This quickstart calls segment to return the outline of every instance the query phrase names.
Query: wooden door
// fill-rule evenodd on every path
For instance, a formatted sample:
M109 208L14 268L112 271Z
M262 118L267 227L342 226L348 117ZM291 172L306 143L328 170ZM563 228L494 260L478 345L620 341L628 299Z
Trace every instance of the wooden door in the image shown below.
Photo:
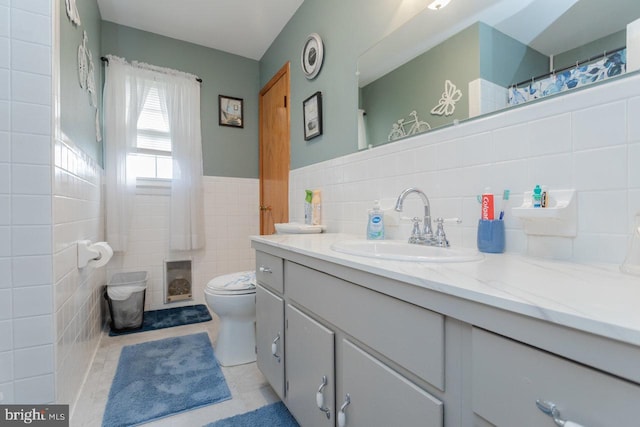
M274 223L288 223L288 181L290 161L290 123L289 104L290 94L289 63L286 63L263 88L260 92L260 204L260 234L271 234L275 232Z

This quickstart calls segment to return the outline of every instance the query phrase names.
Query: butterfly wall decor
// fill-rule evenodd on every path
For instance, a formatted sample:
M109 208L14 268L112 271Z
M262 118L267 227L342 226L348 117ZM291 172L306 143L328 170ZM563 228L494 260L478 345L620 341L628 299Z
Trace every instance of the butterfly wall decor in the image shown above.
M445 91L443 92L438 104L430 112L431 114L436 115L443 116L441 115L449 116L453 114L455 110L455 104L459 101L462 96L461 90L457 89L456 85L449 80L445 80Z
M81 24L80 15L76 4L76 0L66 0L65 4L66 6L66 11L68 16L72 23L78 26L82 25Z

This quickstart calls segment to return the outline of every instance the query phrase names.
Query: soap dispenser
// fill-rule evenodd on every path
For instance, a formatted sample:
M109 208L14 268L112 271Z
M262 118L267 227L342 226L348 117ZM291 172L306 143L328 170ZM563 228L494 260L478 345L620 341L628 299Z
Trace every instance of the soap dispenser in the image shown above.
M378 200L375 200L373 208L368 212L367 235L367 240L380 240L384 239L385 235L384 220L384 215L380 208L380 204Z

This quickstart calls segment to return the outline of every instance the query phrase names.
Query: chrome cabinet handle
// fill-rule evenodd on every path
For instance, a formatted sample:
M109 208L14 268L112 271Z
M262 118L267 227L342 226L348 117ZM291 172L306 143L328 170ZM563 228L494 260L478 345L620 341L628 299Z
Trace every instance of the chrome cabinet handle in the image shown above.
M271 274L272 273L272 269L270 267L260 266L259 269L260 272L263 273L267 273Z
M277 361L279 364L281 359L280 357L277 353L278 349L278 344L277 344L280 339L280 334L278 333L276 337L273 341L271 346L271 350L272 354L277 360Z
M348 392L345 397L345 399L342 405L338 414L338 426L341 427L345 427L346 425L346 416L345 412L346 408L350 403L350 396Z
M560 427L584 427L577 423L571 421L565 420L560 419L560 413L556 405L552 402L538 399L536 402L537 407L544 413L552 418L556 425Z
M329 418L330 420L330 410L329 408L324 406L324 398L323 391L327 384L328 384L327 377L323 375L321 385L320 385L316 394L316 402L318 409L325 413L328 420Z

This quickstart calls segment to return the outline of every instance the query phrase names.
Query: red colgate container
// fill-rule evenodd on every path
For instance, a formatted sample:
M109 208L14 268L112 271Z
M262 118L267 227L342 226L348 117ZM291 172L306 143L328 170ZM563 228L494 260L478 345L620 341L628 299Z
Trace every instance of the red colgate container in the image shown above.
M481 220L494 220L494 195L489 192L490 191L485 190L481 197Z

